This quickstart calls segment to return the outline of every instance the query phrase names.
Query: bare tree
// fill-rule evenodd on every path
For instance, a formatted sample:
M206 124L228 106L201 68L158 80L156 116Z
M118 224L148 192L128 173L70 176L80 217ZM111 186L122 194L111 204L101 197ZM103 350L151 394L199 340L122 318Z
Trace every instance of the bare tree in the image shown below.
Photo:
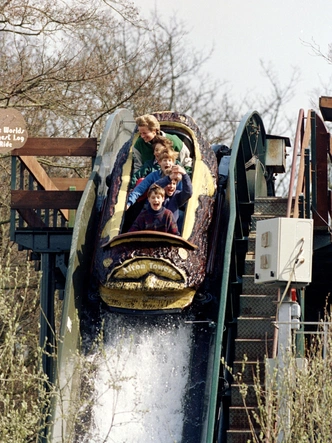
M142 23L137 18L137 12L131 7L127 10L123 10L127 2L115 3L120 10L121 21L111 5L100 0L89 6L91 2L79 1L71 2L69 7L65 2L56 5L48 0L39 3L38 9L32 0L16 0L6 4L9 8L2 8L3 28L0 32L1 60L5 75L0 82L0 105L7 107L11 106L21 109L27 119L30 130L41 135L62 133L77 131L91 123L91 118L82 125L79 121L81 116L86 120L86 110L93 94L95 84L107 81L120 74L121 66L134 58L135 54L129 55L128 60L121 60L115 50L117 37L121 30L122 17L129 18L132 12L131 23L138 26ZM108 46L100 44L100 36L108 36ZM74 128L70 131L68 121L75 120ZM44 126L38 125L38 121L42 121ZM112 38L116 42L112 46Z
M72 0L74 1L63 0L55 2L51 0L5 0L0 6L0 32L12 33L28 37L39 36L45 34L55 34L62 31L71 33L79 28L91 25L95 20L100 21L100 10L111 10L123 19L135 25L144 23L139 21L137 8L133 4L127 0L98 0L94 2L90 2L86 0Z
M51 1L34 2L30 0L12 0L5 3L0 11L0 30L1 62L5 74L0 80L0 106L19 108L25 116L31 134L55 136L60 135L74 136L87 135L99 136L105 123L106 116L119 106L129 107L137 114L159 109L175 109L194 114L206 130L216 129L211 139L221 139L231 134L227 124L234 119L227 114L232 110L225 91L222 101L223 106L216 102L217 93L224 85L210 79L209 74L202 74L204 64L212 52L202 54L195 50L186 39L187 33L185 25L174 18L167 25L151 16L149 30L129 1L115 2L98 0L94 3L78 0L68 3L62 2L55 8ZM220 130L222 120L225 126ZM218 128L214 128L216 121Z
M300 72L297 67L293 67L291 75L285 84L281 84L275 69L272 63L260 60L260 64L262 69L263 75L268 81L270 88L268 93L264 95L258 94L254 99L250 97L250 103L254 102L255 106L263 117L265 126L268 133L277 133L281 135L286 133L294 128L294 115L290 119L285 110L285 106L290 102L294 95L298 83L300 79Z
M229 85L221 80L212 80L210 73L204 73L204 66L212 51L199 52L190 45L185 24L174 17L166 25L155 16L151 16L148 27L140 18L132 3L125 0L116 2L101 0L92 3L85 0L64 1L56 4L50 0L12 0L4 3L0 10L0 30L1 64L5 73L0 80L0 106L19 108L25 116L31 134L55 136L100 136L107 116L119 106L128 107L138 114L160 109L173 109L192 114L212 142L230 142L242 114L247 111L245 102L236 103L231 97ZM281 87L270 69L266 68L273 89L271 100L262 100L263 115L268 115L272 125L276 121L292 87L292 82L285 88Z

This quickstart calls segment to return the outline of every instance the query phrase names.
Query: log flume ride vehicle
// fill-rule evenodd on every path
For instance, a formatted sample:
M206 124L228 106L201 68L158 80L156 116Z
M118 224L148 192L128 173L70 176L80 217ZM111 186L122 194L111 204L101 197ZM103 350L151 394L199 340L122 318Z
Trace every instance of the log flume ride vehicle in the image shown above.
M102 299L111 309L129 311L137 313L153 313L180 312L191 304L195 295L204 281L207 260L209 227L212 219L216 191L217 169L217 158L209 143L203 138L194 120L187 115L174 112L162 112L153 114L158 120L163 132L177 135L189 149L192 159L192 175L193 195L185 205L182 231L180 236L154 231L125 232L134 220L130 218L130 211L126 211L126 207L133 167L132 148L139 135L136 127L129 139L118 152L113 169L107 180L109 188L101 211L96 248L94 254L93 274L97 289Z

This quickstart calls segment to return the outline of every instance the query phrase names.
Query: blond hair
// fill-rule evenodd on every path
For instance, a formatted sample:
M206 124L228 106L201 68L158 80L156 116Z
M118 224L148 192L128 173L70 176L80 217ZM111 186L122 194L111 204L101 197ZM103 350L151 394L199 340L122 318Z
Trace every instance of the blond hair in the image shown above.
M175 164L175 162L179 155L180 154L172 149L166 148L165 148L158 152L158 161L160 161L164 158L170 158Z
M160 131L160 124L156 117L152 115L148 114L146 114L136 118L136 120L135 120L138 127L142 126L146 126L151 131L155 130L157 133L157 135Z

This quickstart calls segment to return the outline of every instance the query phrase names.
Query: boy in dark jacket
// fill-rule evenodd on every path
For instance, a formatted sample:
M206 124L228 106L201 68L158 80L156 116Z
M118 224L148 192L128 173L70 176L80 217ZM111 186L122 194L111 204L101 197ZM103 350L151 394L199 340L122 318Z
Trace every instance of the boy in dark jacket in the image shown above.
M156 184L150 186L148 193L148 207L143 209L132 225L128 232L147 230L157 231L169 233L176 235L179 235L178 228L173 215L172 211L162 206L165 198L165 190Z

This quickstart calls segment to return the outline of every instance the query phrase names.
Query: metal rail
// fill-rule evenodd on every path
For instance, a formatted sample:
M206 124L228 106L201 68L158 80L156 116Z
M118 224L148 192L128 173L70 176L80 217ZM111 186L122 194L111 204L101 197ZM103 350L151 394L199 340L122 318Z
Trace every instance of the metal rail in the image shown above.
M223 347L223 339L225 327L226 304L229 296L230 274L231 269L232 253L234 246L236 227L241 217L239 213L238 201L240 192L247 197L247 203L251 202L254 198L257 176L265 182L265 178L256 171L254 177L246 168L247 157L255 157L259 159L262 157L262 153L258 146L257 141L259 137L265 136L265 132L262 120L258 113L254 112L246 114L240 123L232 145L227 188L226 195L226 209L223 213L223 217L228 217L225 246L223 256L222 280L220 291L220 303L217 324L212 377L212 386L209 406L207 428L206 443L213 443L215 440L215 431L217 404L217 399L221 362L221 355ZM263 187L259 184L259 190Z

